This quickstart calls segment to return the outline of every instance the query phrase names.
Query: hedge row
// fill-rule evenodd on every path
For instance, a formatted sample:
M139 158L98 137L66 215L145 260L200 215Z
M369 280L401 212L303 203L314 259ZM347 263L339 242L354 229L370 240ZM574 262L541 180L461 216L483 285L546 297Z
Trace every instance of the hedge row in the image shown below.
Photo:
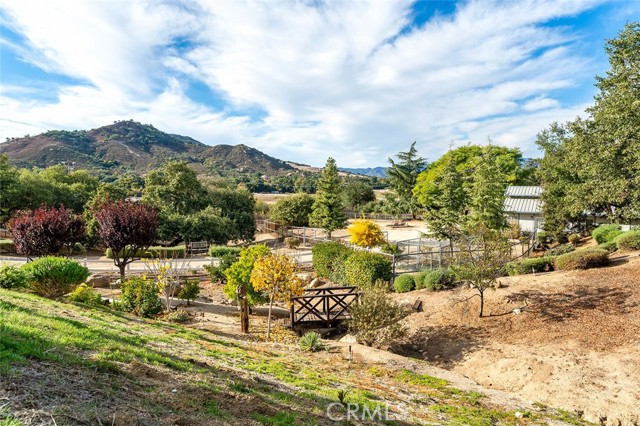
M555 256L546 256L538 258L528 258L510 262L506 264L505 269L506 273L511 276L523 274L535 273L553 271L554 269L554 263L557 257Z
M349 285L364 286L372 284L379 280L390 281L392 277L392 265L390 260L386 257L379 254L366 251L359 251L353 250L337 242L326 242L315 245L312 249L312 257L314 269L319 277L323 277L340 284Z
M160 257L171 258L173 257L182 258L186 256L186 248L183 244L182 246L171 247L167 247L159 246L151 247L145 250L141 249L136 252L134 257L143 259L158 258ZM114 258L113 257L113 252L110 248L105 251L105 256L110 259Z
M0 239L0 253L15 253L15 245L12 240L8 239Z
M220 258L226 255L231 254L235 256L235 257L239 257L242 248L240 247L217 246L211 246L209 249L209 256L217 258Z

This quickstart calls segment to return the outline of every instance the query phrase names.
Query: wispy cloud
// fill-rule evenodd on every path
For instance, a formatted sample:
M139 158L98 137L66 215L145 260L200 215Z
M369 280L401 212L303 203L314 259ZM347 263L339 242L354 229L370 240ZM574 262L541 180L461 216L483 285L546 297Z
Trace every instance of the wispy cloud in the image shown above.
M387 157L417 140L422 154L434 159L447 148L449 141L495 142L522 148L527 154L535 153L532 142L536 133L552 122L574 118L586 105L562 101L562 94L578 86L593 75L594 63L575 48L582 40L573 27L554 25L554 20L576 16L599 5L597 1L532 1L508 2L474 1L461 3L453 15L435 17L419 27L412 20L412 1L277 2L203 1L186 2L23 1L2 3L3 23L25 39L2 41L1 48L47 71L75 78L80 84L52 85L54 100L30 99L3 78L0 99L1 137L34 133L34 128L91 128L129 117L154 125L162 130L189 135L207 143L246 143L282 158L321 165L330 154L345 166L384 164ZM211 101L189 98L189 87L195 83L209 86ZM259 119L252 118L250 111L263 111Z

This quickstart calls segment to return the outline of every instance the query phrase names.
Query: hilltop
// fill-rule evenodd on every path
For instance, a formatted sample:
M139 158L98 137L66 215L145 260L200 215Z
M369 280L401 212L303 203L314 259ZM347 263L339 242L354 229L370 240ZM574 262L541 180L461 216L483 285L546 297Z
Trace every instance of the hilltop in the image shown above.
M294 170L291 166L256 149L243 145L224 145L210 146L187 136L165 133L148 124L143 124L131 120L118 122L91 130L76 130L72 131L52 130L38 135L12 139L0 144L0 154L6 154L14 164L24 167L45 167L66 162L75 162L75 167L101 171L132 171L139 174L143 174L169 160L184 160L200 172L213 174L229 170L270 175Z

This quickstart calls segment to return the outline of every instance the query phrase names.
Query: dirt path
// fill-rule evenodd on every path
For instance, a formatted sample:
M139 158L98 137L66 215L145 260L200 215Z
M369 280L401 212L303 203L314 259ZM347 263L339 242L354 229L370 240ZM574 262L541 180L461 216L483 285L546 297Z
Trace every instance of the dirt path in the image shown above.
M424 302L426 311L409 316L409 324L413 334L411 342L395 349L404 354L427 360L439 366L469 377L486 387L512 392L521 397L583 413L586 419L608 425L640 425L640 258L636 252L618 258L611 267L596 270L552 273L506 278L502 280L503 287L489 293L486 309L492 316L481 319L477 317L477 297L466 303L454 303L473 294L471 289L437 293L418 291L395 297L411 303L419 296Z

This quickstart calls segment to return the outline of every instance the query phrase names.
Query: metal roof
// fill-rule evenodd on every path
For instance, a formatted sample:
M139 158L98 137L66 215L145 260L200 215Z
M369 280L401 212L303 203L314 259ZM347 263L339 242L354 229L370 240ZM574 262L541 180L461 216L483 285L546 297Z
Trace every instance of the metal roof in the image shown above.
M514 197L535 198L539 198L542 193L542 187L538 186L508 186L506 192L506 197Z
M537 198L505 198L505 211L508 213L533 214L540 214L542 210L542 201Z

